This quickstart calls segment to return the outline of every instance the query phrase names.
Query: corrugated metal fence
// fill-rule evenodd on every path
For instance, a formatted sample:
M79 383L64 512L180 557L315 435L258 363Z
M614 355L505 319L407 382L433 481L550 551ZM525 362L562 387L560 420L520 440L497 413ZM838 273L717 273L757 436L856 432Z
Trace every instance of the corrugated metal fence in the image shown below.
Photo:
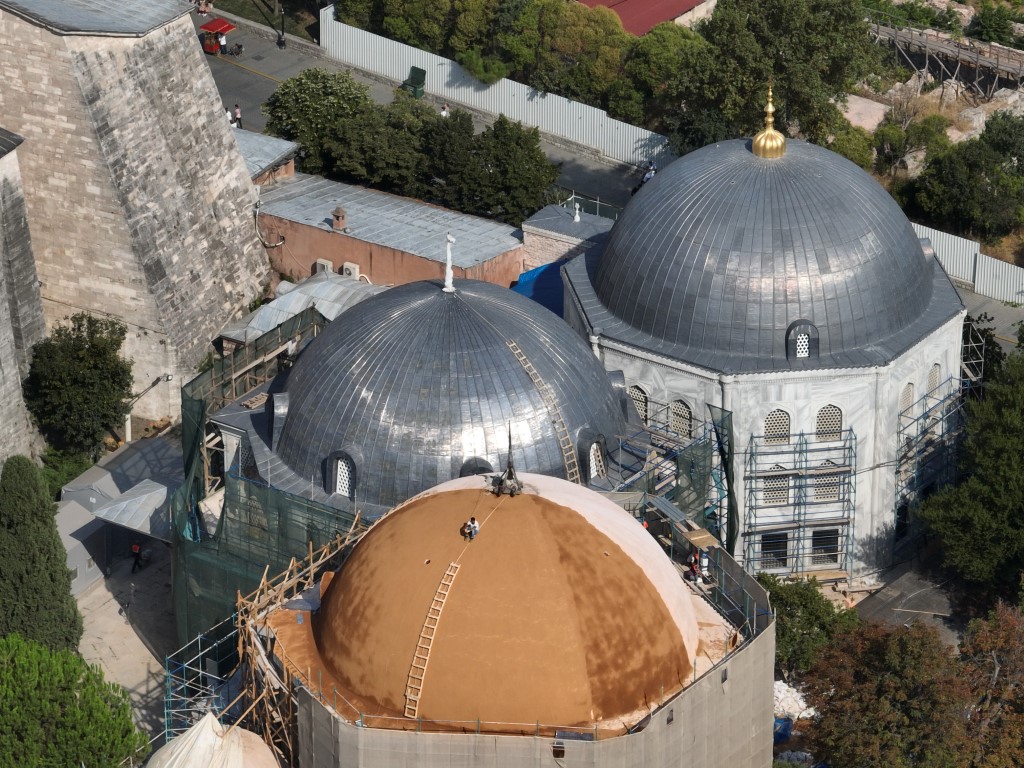
M912 224L919 237L929 238L935 250L937 258L951 278L970 285L976 293L1002 301L1024 304L1024 269L982 254L978 242L952 235L917 224Z
M426 72L425 92L449 102L494 115L503 114L509 118L537 128L543 133L594 149L603 156L625 163L638 165L655 156L663 165L675 157L668 149L666 137L611 118L604 111L552 94L542 93L526 85L505 79L488 86L475 79L456 62L343 24L334 20L334 6L330 5L320 10L320 46L333 58L352 67L401 83L409 76L410 67L417 66Z

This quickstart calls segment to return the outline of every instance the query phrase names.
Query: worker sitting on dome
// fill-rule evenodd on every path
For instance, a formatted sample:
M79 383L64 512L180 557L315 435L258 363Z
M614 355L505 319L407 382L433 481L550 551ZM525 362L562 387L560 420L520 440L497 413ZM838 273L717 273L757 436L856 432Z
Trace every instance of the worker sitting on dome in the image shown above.
M464 538L468 538L469 542L473 540L479 532L479 524L474 515L463 526L463 534Z

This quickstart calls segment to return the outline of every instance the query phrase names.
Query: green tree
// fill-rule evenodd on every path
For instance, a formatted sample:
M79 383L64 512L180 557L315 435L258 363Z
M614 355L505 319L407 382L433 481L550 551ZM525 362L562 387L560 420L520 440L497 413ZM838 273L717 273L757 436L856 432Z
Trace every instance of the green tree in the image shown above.
M967 30L967 36L987 42L993 42L1008 46L1014 46L1013 15L1011 9L1005 6L986 2L977 10Z
M873 158L872 135L864 129L853 125L843 119L845 124L836 130L829 148L866 170L871 169Z
M0 592L3 596L3 609L0 613L0 636L16 633L54 649L76 649L82 634L82 620L71 592L71 574L66 565L67 555L56 526L55 515L56 508L36 466L26 457L14 456L6 461L0 474Z
M50 442L58 448L90 454L99 446L106 431L122 424L130 409L129 402L133 380L132 363L120 356L127 328L117 320L80 313L69 318L67 324L55 326L50 336L35 346L29 374L23 386L26 403L37 424Z
M1002 158L1004 170L1017 176L1024 176L1024 118L1007 111L997 111L990 116L980 137L982 141L993 149Z
M681 74L684 101L690 109L716 108L737 135L750 135L762 127L766 87L773 82L776 102L776 125L780 130L797 123L802 133L813 141L824 142L840 124L840 108L852 86L868 72L878 55L870 41L862 7L854 0L720 0L711 18L698 28L714 51L697 69Z
M932 628L922 624L892 628L864 623L853 630L835 635L821 650L816 662L803 678L807 702L818 711L818 720L809 735L811 751L827 760L835 768L957 768L968 765L966 757L971 750L965 714L969 699L967 688L959 675L956 661Z
M876 154L875 169L881 173L889 173L892 177L902 167L909 155L922 150L926 151L926 157L933 156L949 147L949 141L944 130L950 125L948 119L941 115L930 115L920 119L914 118L909 120L905 126L888 119L877 127L873 137Z
M1024 765L1024 616L1020 608L1000 602L987 619L972 621L959 648L962 673L971 695L970 728L973 745L972 768L992 768Z
M855 610L839 609L821 593L817 580L784 582L771 574L758 575L758 581L770 594L771 603L776 615L776 669L784 679L798 678L810 668L821 651L837 632L847 631L857 625L858 619Z
M1008 590L1017 587L1019 574L1024 564L1024 355L1014 354L1008 357L1001 370L987 381L983 398L968 404L967 437L958 464L958 474L966 478L962 484L941 491L924 502L920 510L921 518L943 543L945 563L956 571L959 578L982 585L990 591Z
M0 666L4 671L0 678L0 753L6 766L89 766L93 768L117 768L123 765L139 765L149 752L148 738L133 724L128 696L121 687L105 681L98 667L88 665L76 654L66 650L53 650L14 634L0 639Z
M434 53L443 53L444 44L450 33L450 26L452 15L452 0L382 0L382 31L386 36L403 43Z
M262 111L267 117L267 131L273 134L299 143L301 147L298 165L302 171L313 174L329 173L339 166L355 174L366 149L365 144L371 132L365 129L376 109L367 86L357 83L348 72L331 72L318 68L310 68L280 84L263 106Z
M470 113L455 108L447 119L439 119L430 126L426 144L431 149L428 155L425 183L429 188L428 197L447 207L460 210L473 199L472 176L469 170L474 149L474 127Z
M932 222L945 226L951 226L958 232L988 240L1000 237L1011 232L1024 221L1024 178L1016 175L1015 168L1007 169L1006 159L989 144L978 138L957 144L929 159L917 183L916 202Z
M460 209L466 212L496 218L516 226L546 204L547 189L558 179L558 167L547 159L540 147L540 134L536 128L528 128L501 115L495 123L473 139L473 151L461 177L449 178L453 186L463 197L460 201Z

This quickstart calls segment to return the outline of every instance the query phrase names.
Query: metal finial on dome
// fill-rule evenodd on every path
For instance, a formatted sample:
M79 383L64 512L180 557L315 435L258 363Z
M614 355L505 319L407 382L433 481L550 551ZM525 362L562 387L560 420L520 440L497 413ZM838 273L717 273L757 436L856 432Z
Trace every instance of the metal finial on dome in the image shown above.
M455 291L453 283L452 252L452 245L456 241L449 231L446 236L447 241L446 250L445 284L442 290L447 293L452 293Z
M767 102L765 110L765 129L754 137L752 144L752 150L754 154L762 158L771 159L782 157L785 153L786 147L785 137L778 131L774 129L774 108L772 98L772 88L769 84Z

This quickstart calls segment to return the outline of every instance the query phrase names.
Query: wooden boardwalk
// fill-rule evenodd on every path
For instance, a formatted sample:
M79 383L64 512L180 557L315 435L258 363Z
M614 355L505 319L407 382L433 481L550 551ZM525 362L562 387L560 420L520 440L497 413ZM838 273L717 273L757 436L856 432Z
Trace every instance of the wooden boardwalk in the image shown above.
M954 39L950 34L928 29L890 27L871 21L870 28L876 40L890 41L914 69L918 68L909 58L910 53L923 54L926 58L926 67L933 62L941 69L945 78L958 80L973 87L983 96L989 96L998 86L998 80L1012 81L1019 87L1024 79L1024 52L998 45L965 39ZM980 84L987 78L990 82L987 89Z

